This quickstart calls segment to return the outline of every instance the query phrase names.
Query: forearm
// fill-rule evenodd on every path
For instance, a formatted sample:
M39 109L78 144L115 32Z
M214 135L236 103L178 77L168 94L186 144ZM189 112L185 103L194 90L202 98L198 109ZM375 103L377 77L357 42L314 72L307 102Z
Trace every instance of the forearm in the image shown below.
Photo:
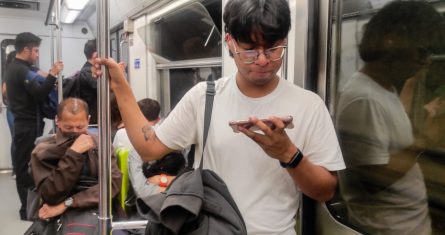
M143 173L143 169L142 168L143 162L137 154L136 154L134 150L130 151L129 160L129 177L132 185L137 196L137 197L142 198L146 197L155 193L155 192L159 192L158 186L157 185L149 184L147 183L147 179Z
M297 167L292 169L288 169L288 172L291 176L296 184L304 194L318 201L323 202L329 200L333 197L337 183L337 177L335 172L331 172L323 167L315 165L309 161L305 156L303 158Z
M373 191L379 191L385 189L401 178L413 167L416 162L416 157L420 152L408 148L398 152L390 155L388 164L374 165L368 165L352 168L360 177L361 181L366 184Z
M137 104L136 100L130 86L126 81L121 81L117 89L114 89L114 91L119 108L120 113L123 121L129 138L133 146L138 153L143 159L148 160L153 160L157 158L151 151L150 145L151 147L156 138L154 131L151 127L150 123L146 120L139 108Z
M48 75L48 77L46 78L37 79L37 78L32 81L31 82L31 89L30 93L35 99L40 101L44 101L47 99L48 95L52 89L55 89L55 85L56 77L52 76L53 75ZM37 81L42 79L42 82ZM39 76L41 75L36 75Z
M138 106L135 98L128 83L125 81L120 82L119 88L115 90L115 93L120 112L129 138L133 146L143 160L148 161L155 160L160 158L172 150L168 148L160 142L156 135L151 123L143 115Z

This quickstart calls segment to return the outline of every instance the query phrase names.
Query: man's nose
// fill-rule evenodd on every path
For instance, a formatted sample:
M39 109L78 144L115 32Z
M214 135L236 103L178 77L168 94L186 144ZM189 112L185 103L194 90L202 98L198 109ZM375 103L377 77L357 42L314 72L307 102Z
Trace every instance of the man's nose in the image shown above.
M256 59L255 64L260 65L258 66L263 66L267 65L270 61L265 54L264 51L261 51L258 56L257 61Z

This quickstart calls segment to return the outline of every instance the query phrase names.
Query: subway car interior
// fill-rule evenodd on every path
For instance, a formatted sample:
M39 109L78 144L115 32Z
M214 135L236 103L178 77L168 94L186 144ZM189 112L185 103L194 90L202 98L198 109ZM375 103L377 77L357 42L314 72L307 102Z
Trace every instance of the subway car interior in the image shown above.
M326 202L318 202L302 194L299 207L295 209L295 234L309 235L354 234L420 234L445 235L445 0L416 0L429 6L443 19L434 30L418 28L426 26L416 22L431 15L421 15L422 11L411 11L407 17L402 10L382 11L385 7L399 0L288 0L291 16L291 28L287 38L287 46L278 75L291 83L318 94L325 103L334 124L347 169L337 172L338 184L334 197ZM225 42L225 30L223 21L224 7L228 0L0 0L0 15L1 75L3 80L6 69L6 58L14 50L15 36L22 32L31 32L41 38L40 54L35 66L48 72L54 62L60 60L64 61L64 69L58 77L59 81L74 75L85 64L84 45L88 40L97 39L98 56L108 56L125 63L125 74L136 99L151 98L159 101L161 108L161 118L166 117L193 86L202 81L214 80L237 73L237 68ZM0 181L1 192L0 234L23 234L33 222L20 220L18 212L20 204L12 169L11 142L4 91L2 90L0 117ZM100 118L98 128L103 151L112 151L109 121L110 110L107 80L100 80L98 92ZM117 220L111 219L110 223L102 224L101 232L120 231L130 235L133 229L143 229L148 221L127 219ZM397 155L408 140L416 144L415 154L404 156ZM374 40L376 34L394 29L395 25L402 25L402 29L389 33L383 45ZM109 207L109 189L105 182L101 192L101 208ZM55 127L54 120L45 119L44 135L50 135ZM391 55L383 55L378 47L394 48ZM372 76L381 77L373 83L357 83ZM105 165L101 177L110 179L110 172ZM379 87L384 87L390 79L394 80L384 94ZM364 92L368 101L355 97L360 90ZM409 53L403 50L409 43L416 45ZM376 51L366 55L366 43ZM374 23L379 25L372 31ZM102 213L110 213L107 208Z

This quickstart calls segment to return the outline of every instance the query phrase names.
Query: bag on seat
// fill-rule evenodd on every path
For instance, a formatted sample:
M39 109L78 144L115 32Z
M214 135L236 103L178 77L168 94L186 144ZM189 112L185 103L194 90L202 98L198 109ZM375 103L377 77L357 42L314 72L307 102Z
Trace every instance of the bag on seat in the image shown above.
M213 170L203 169L204 156L202 156L199 168L195 170L186 171L175 178L165 192L153 195L144 199L138 199L137 204L140 214L148 220L145 235L162 235L179 234L184 235L188 234L199 235L242 235L247 234L246 227L242 216L225 183ZM204 123L203 148L204 149L210 123L214 95L215 93L213 81L207 81L207 88Z
M42 202L40 196L36 190L36 188L34 187L27 189L27 205L26 212L27 212L26 216L27 220L33 221L34 220L38 219L38 210L40 209Z
M60 235L72 235L76 234L89 235L99 235L99 221L97 209L70 209L66 211L62 215L60 219L61 223L60 229L57 234Z

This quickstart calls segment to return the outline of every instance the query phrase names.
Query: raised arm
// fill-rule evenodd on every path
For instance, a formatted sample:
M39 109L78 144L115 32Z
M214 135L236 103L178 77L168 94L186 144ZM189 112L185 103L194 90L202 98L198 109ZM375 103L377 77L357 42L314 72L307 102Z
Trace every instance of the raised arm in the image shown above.
M100 67L103 65L107 67L110 77L110 86L114 93L115 93L120 112L130 140L136 150L144 161L148 161L158 159L172 151L157 138L152 126L143 115L138 106L135 98L130 86L125 78L125 76L121 66L112 59L98 59L95 60L93 71L94 76L101 76L102 72Z

